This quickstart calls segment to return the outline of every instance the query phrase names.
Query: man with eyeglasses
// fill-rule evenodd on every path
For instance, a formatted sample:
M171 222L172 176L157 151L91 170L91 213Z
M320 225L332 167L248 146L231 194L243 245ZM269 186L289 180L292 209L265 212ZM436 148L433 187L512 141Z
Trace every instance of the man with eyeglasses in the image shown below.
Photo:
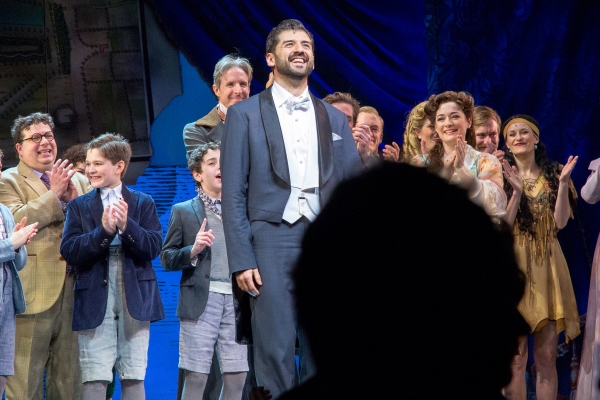
M25 313L17 317L16 330L15 375L7 378L6 399L43 399L43 376L46 369L46 399L80 399L82 384L78 358L77 332L71 330L74 278L59 252L67 202L89 190L89 184L84 176L75 172L67 160L56 160L57 146L53 132L54 124L50 114L34 113L14 120L11 132L20 161L18 165L3 172L0 181L0 201L8 207L17 221L26 216L28 221L39 221L37 236L27 245L28 255L27 267L19 273L25 291L26 309Z

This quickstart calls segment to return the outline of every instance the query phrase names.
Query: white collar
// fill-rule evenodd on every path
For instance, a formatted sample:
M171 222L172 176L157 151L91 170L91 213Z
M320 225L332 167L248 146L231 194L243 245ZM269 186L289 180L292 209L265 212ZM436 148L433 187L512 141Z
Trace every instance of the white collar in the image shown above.
M272 90L271 91L276 108L278 108L285 104L290 97L300 98L309 96L308 85L300 96L294 96L282 87L275 82L274 82L272 86Z
M218 109L226 116L228 108L229 107L226 107L221 103L219 101L218 105Z
M28 166L35 175L39 178L41 178L41 177L44 173L38 171Z
M111 189L107 187L102 187L104 188L100 188L100 191L101 199L104 200L107 198ZM115 194L118 199L122 198L122 181L118 186L113 189Z

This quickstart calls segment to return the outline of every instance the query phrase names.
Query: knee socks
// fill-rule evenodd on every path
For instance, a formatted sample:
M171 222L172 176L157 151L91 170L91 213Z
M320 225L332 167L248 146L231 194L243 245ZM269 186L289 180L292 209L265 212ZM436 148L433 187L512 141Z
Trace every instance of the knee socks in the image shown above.
M83 383L83 387L82 396L82 400L106 400L107 387L108 383L107 381L91 381Z
M183 391L182 400L202 400L204 392L208 378L208 374L206 374L185 370L185 374L184 385Z
M219 400L237 400L241 399L243 390L245 384L247 372L239 372L235 373L222 373L223 387L220 395Z
M122 380L121 382L122 396L122 400L145 400L145 395L144 380L132 380Z

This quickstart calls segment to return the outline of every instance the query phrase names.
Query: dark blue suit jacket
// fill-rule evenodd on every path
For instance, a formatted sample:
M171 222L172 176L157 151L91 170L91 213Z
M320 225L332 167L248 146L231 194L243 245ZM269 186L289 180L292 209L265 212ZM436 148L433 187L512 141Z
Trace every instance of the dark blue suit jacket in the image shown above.
M109 247L115 235L105 231L102 225L103 207L99 189L96 189L69 202L60 252L69 265L75 267L76 275L72 329L76 331L96 328L101 324L106 311L108 292L108 257ZM133 190L129 190L123 185L122 190L123 199L128 203L128 219L125 231L120 235L123 252L123 276L127 307L132 318L143 321L155 321L165 318L154 269L151 262L160 254L162 243L162 229L153 200L149 195Z
M282 222L283 213L291 192L290 178L284 141L276 108L270 88L228 108L222 141L220 162L222 177L222 213L229 265L232 276L237 272L258 267L253 248L252 222L265 221L278 224ZM356 175L362 171L362 165L346 116L334 107L311 95L317 123L320 203L324 205L340 182ZM232 278L236 311L237 341L251 344L251 338L248 296L237 287L235 278Z

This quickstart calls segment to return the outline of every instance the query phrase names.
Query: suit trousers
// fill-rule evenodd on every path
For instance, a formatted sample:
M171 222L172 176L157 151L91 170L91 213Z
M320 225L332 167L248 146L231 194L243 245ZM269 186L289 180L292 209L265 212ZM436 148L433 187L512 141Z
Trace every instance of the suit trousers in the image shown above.
M293 295L293 282L291 274L301 250L301 241L309 223L307 219L303 218L293 224L284 223L278 224L255 220L251 225L253 236L253 248L263 285L259 290L261 295L251 299L254 354L254 364L257 384L271 391L274 400L286 391L294 387L298 380L295 357L296 342L298 338L300 362L300 382L315 374L313 361L308 350L308 344L302 335L298 335L298 328Z
M7 379L6 400L41 400L45 397L43 388L44 370L46 370L46 398L54 400L77 400L81 398L82 385L78 354L77 332L72 331L73 292L74 280L73 276L66 276L63 288L56 302L47 310L38 314L18 315L16 327L15 374Z

